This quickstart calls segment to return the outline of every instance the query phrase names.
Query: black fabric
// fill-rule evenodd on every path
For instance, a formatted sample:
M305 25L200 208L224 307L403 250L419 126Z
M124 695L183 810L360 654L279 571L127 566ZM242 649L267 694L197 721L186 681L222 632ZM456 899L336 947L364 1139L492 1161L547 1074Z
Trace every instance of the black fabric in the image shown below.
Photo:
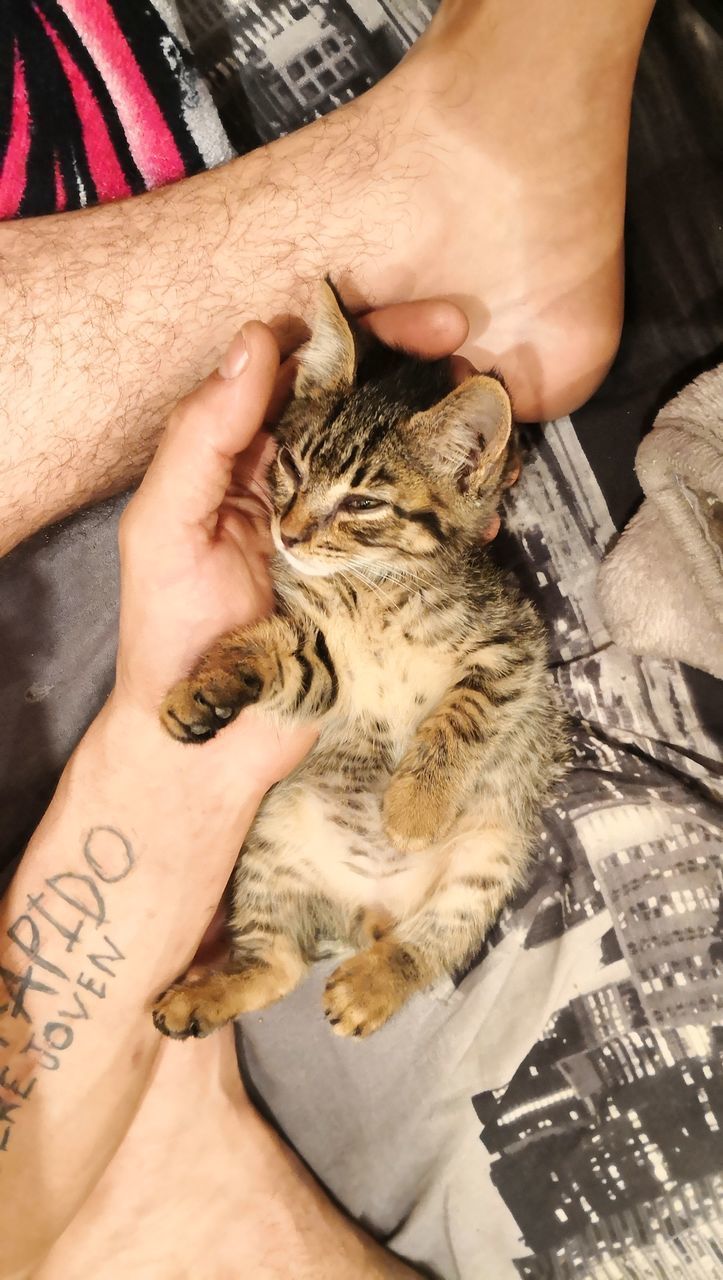
M61 139L60 162L64 169L75 164L89 203L96 203L97 193L83 147L77 145L82 133L78 113L51 39L35 9L28 5L18 9L15 18L15 37L19 58L24 66L28 98L33 105L33 125L31 129L26 184L19 210L19 216L30 216L38 210L53 209L55 198L54 158L56 132Z
M0 40L0 173L3 166L11 132L11 110L13 87L13 64L15 55L13 41L7 40ZM10 0L0 0L0 30L8 30L10 22Z
M26 170L22 192L10 200L0 184L0 217L28 217L90 206L100 198L139 193L159 181L164 171L163 139L157 148L160 171L142 174L136 155L139 100L133 85L120 83L135 63L175 142L184 175L195 173L205 168L204 156L221 159L219 152L204 152L188 117L198 114L199 78L186 46L174 37L153 3L134 4L121 0L108 0L109 10L100 13L98 37L104 51L98 66L93 58L93 11L80 7L77 28L59 0L0 0L0 173L13 128L17 129L15 161ZM113 182L99 193L95 186L105 165L108 140L125 181ZM106 57L115 68L115 82L102 79ZM105 127L98 129L91 109L97 109ZM127 42L127 58L119 54L122 35ZM23 120L23 97L27 95L27 125ZM221 136L217 118L212 114L214 131ZM176 156L172 176L180 176ZM27 131L27 166L23 156ZM89 90L93 108L85 101ZM114 100L120 92L127 100Z
M659 408L697 374L723 358L723 5L675 1L657 4L645 42L634 93L630 142L626 230L625 318L619 355L599 392L573 416L575 429L600 485L617 528L621 531L642 498L633 467L636 450Z
M204 167L202 156L186 124L179 102L179 86L191 64L185 49L178 43L173 43L173 59L169 58L163 42L168 40L166 26L160 13L150 4L139 5L115 0L114 11L116 19L147 81L153 88L153 94L180 153L186 174L190 175L201 171Z
M723 7L703 0L657 4L643 49L634 95L631 126L626 227L625 319L619 355L598 393L572 417L575 430L594 471L618 530L622 530L643 497L634 470L635 451L663 404L697 375L723 360ZM713 736L723 738L723 691L719 680L687 667L689 688L704 725Z

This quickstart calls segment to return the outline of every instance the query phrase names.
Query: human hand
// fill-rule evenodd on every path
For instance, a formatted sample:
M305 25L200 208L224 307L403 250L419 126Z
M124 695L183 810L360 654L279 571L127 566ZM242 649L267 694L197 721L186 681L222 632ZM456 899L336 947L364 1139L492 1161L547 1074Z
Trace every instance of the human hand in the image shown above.
M279 368L278 348L269 330L258 322L246 324L216 371L176 408L147 475L122 517L120 538L122 579L120 638L115 699L129 703L154 720L164 695L220 634L251 621L271 609L272 597L267 562L270 551L265 474L274 446L260 429L266 417L279 409L293 377L293 364ZM441 301L399 305L376 312L364 321L379 338L429 357L448 354L465 339L466 321L457 307ZM281 730L250 710L223 737L226 753L248 740L248 717L254 716L253 759L268 785L289 770L314 740L308 729Z

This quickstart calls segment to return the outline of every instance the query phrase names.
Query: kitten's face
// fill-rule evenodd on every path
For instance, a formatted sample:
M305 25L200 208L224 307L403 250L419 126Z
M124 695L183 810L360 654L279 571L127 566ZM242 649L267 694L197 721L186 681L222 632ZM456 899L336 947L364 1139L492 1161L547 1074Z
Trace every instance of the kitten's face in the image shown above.
M361 412L365 396L360 392L330 421L317 404L297 405L298 429L289 431L277 454L271 486L274 505L272 535L277 548L297 572L314 576L342 572L365 577L395 576L436 553L453 520L440 485L434 485L405 453L399 431L379 413L375 419Z
M474 541L496 510L508 454L511 419L507 394L494 379L477 377L454 389L447 361L423 363L398 355L383 358L375 373L363 366L359 384L354 337L330 290L325 290L311 341L302 354L295 398L280 425L281 442L269 481L273 504L272 535L277 549L298 574L323 577L338 572L370 580L415 573L453 543Z

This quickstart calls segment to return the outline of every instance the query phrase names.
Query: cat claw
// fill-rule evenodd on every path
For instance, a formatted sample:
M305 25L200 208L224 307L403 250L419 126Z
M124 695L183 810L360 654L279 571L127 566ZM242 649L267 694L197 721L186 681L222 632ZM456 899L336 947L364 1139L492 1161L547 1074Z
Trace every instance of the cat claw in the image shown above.
M188 743L206 743L238 715L246 701L239 699L239 706L218 704L208 698L201 689L193 687L192 682L183 682L172 690L165 700L161 709L160 718L167 731L177 740Z
M189 993L182 988L170 988L159 997L152 1011L152 1018L155 1028L163 1035L171 1039L184 1040L191 1038L203 1038L214 1029L212 1025L207 1026L200 1020L197 1010L189 1006Z

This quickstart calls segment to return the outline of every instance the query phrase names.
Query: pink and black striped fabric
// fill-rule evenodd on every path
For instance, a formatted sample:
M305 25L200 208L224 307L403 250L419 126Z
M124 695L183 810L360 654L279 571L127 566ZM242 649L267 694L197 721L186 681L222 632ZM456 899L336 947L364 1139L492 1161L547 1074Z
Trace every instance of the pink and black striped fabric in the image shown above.
M209 96L192 65L173 5L165 0L0 0L0 218L24 217L79 208L99 202L126 197L181 178L229 158L231 152Z

